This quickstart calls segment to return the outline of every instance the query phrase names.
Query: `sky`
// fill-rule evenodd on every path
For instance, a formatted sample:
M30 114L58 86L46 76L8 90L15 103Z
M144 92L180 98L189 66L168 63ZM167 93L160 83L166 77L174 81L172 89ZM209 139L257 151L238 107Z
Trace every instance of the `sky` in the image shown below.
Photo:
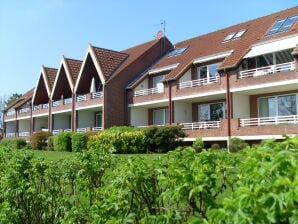
M165 33L172 43L175 43L263 16L292 7L297 6L297 0L251 0L247 1L235 0L157 0L144 1L140 0L30 0L23 1L15 0L0 0L0 97L9 96L14 93L25 93L36 85L39 78L42 64L47 67L59 68L63 56L83 60L89 43L95 46L120 51L154 39L158 31L164 28L161 24L165 20Z

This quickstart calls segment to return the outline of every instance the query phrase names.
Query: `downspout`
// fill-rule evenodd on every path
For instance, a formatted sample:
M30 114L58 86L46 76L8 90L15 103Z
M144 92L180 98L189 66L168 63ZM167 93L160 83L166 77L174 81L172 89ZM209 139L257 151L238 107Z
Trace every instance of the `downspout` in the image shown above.
M19 137L18 135L19 129L18 131L19 127L19 121L17 120L18 116L17 115L18 111L15 107L15 118L16 122L15 127L15 137Z
M30 136L32 136L33 132L33 127L34 125L33 120L33 111L32 113L33 106L31 102L30 105Z
M52 105L52 101L49 97L48 105L49 103L49 107L47 108L49 108L48 115L48 122L49 132L52 133L52 115L51 111Z
M171 125L173 121L173 112L172 97L172 84L169 80L168 84L169 94L169 107L168 105L169 111L169 124Z
M226 76L226 96L227 112L227 138L228 136L227 143L227 148L229 152L230 141L231 135L231 110L230 93L229 76L225 69L224 68L224 73Z
M75 94L73 89L72 96L72 108L71 123L71 127L72 131L76 131L76 119L77 119L75 107L76 101L76 94Z

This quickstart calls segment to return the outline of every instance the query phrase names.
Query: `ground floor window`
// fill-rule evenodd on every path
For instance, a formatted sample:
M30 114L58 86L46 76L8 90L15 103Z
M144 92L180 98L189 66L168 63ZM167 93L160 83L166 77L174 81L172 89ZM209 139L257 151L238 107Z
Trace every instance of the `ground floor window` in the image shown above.
M95 114L95 126L98 127L102 127L102 112L99 112Z
M259 108L259 117L270 117L279 116L296 115L297 113L297 95L293 94L294 95L288 95L276 96L259 98L258 106Z
M156 125L163 125L168 122L168 109L158 109L153 111L153 124Z
M218 102L220 103L203 104L199 105L199 121L217 121L221 119L225 118L225 103L223 102Z

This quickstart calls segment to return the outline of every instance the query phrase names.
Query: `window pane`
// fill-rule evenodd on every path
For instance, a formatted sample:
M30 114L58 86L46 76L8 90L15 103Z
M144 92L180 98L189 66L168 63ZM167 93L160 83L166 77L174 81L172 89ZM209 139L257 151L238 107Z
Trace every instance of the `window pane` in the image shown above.
M278 51L280 52L275 52L276 62L276 64L280 64L294 61L294 58L292 54L290 53L294 50L292 49L286 49L288 50Z
M157 76L153 77L153 88L157 87L157 86L160 82L161 84L163 80L165 76L166 75L159 75L161 76Z
M287 19L282 25L278 31L281 32L289 30L296 21L298 19L298 15L295 15L297 16L293 16L288 18Z
M226 37L224 40L225 41L229 41L227 40L233 39L231 38L235 35L235 31L234 33L232 33L227 36Z
M199 105L199 121L209 121L210 119L210 115L209 104L205 104L203 105Z
M102 114L101 113L97 113L96 116L95 126L98 127L102 127Z
M208 69L209 75L210 77L214 77L218 75L217 68L219 67L219 63L214 64L208 65Z
M271 117L276 116L276 101L275 97L271 97L269 98L260 98L259 101L259 116L262 117Z
M207 78L207 67L205 66L206 67L201 67L199 70L199 77L200 79Z
M233 36L233 39L238 38L240 38L246 31L247 30L242 30L238 32L234 35L236 36Z
M154 110L153 113L153 124L156 125L165 125L163 124L167 123L168 119L168 109L162 109L158 110Z
M213 121L217 121L224 118L224 108L223 103L216 103L214 104L210 104L210 120Z
M275 33L278 32L279 29L286 19L282 19L282 20L277 21L273 26L268 32L267 35L270 35Z
M281 116L292 115L296 115L296 96L294 95L289 95L287 96L279 96L278 99L278 115Z
M258 69L260 67L265 67L273 64L273 55L272 53L270 54L262 55L257 57L257 65Z

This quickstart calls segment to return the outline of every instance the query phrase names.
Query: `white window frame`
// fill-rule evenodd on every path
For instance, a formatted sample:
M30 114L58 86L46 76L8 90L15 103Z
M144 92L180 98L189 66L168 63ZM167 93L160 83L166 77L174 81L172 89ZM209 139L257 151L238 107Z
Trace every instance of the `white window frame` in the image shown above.
M220 119L225 119L226 117L226 103L221 101L219 102L209 103L203 104L199 104L198 107L198 120L201 121L211 121L210 105L211 106L213 104L217 104L222 103L223 105L223 118ZM201 120L200 111L200 107L202 106L208 106L208 120Z
M168 121L168 109L166 108L162 108L164 109L159 109L153 110L153 125L163 125L167 123ZM158 112L159 112L162 111L162 118L163 122L162 120L161 124L156 124L155 119L155 115L156 117L155 113Z
M199 66L197 70L197 75L198 79L203 79L205 78L201 78L201 74L200 73L201 69L205 68L206 66L207 70L207 77L205 77L209 80L211 77L215 77L219 76L219 74L216 70L216 74L215 76L211 76L211 74L209 70L209 67L213 65L218 65L217 67L221 66L220 65L220 63L215 63L206 65L202 66Z

